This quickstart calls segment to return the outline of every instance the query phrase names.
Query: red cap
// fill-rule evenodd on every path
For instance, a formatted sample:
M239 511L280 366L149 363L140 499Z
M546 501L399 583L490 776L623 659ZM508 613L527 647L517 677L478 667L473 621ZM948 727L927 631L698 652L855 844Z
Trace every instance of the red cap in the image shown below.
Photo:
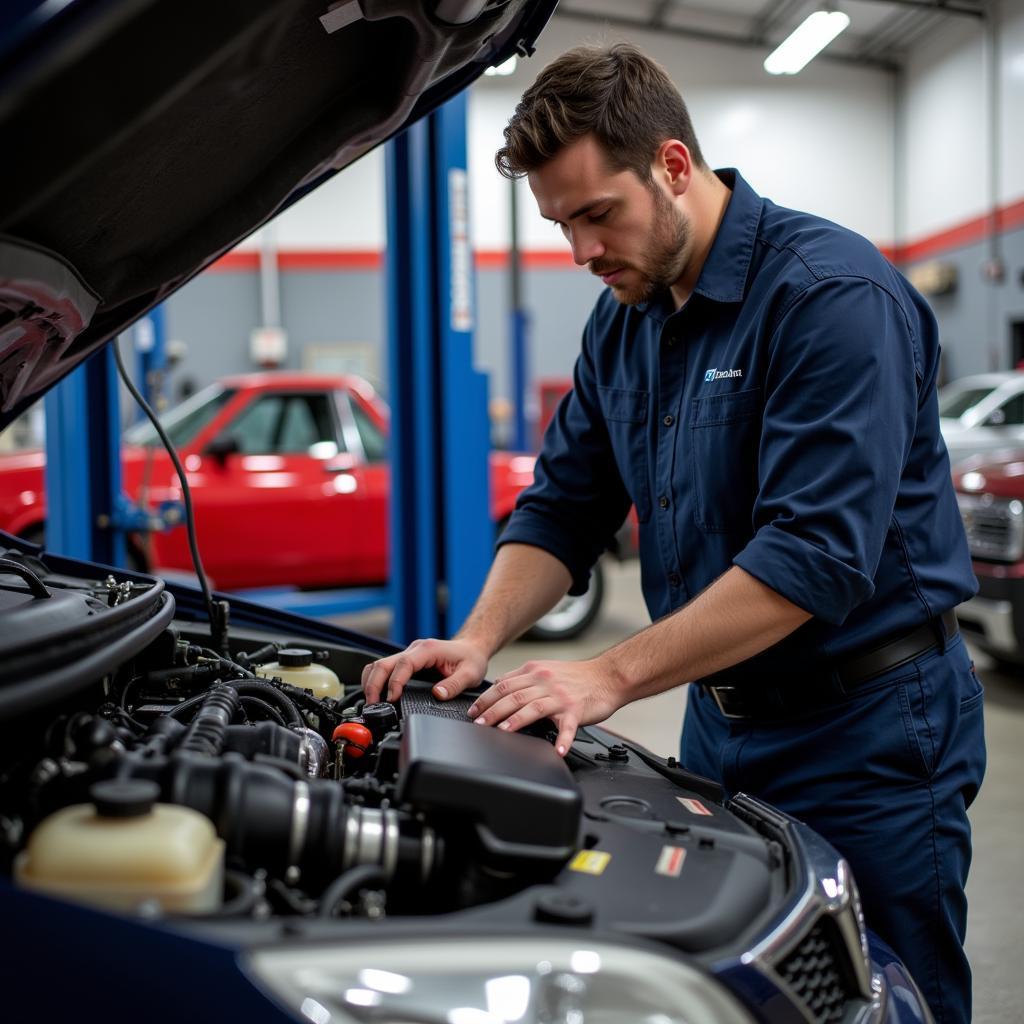
M374 742L371 732L365 725L355 722L345 722L336 727L332 736L333 741L344 743L344 753L352 757L360 757L368 751Z

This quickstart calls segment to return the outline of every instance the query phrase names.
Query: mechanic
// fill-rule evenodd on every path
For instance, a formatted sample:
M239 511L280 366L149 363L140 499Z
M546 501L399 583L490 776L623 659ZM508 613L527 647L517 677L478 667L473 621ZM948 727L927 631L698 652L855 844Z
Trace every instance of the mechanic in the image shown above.
M515 731L546 716L558 726L557 749L564 756L578 726L602 721L626 703L692 681L680 749L686 768L773 803L826 836L853 866L869 924L908 965L940 1022L970 1020L970 972L963 948L971 833L966 812L980 785L985 763L981 690L951 610L976 590L939 427L935 390L939 361L937 326L925 302L866 239L820 218L782 208L758 196L735 170L711 171L705 163L683 100L663 70L630 45L575 48L552 63L527 90L510 121L495 162L506 178L526 175L542 215L562 229L575 259L607 284L587 324L570 392L545 435L533 485L522 494L475 608L453 640L425 639L366 668L362 683L368 700L397 699L411 675L430 666L442 672L435 694L444 700L483 680L490 657L569 593L585 592L588 572L634 503L640 523L642 583L653 625L587 662L532 661L496 680L469 711L479 723Z

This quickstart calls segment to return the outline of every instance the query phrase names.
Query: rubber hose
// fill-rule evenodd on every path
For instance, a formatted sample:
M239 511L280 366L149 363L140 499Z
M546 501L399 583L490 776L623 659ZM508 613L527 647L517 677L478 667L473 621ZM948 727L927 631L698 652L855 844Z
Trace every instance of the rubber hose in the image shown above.
M221 685L209 692L202 706L196 713L180 746L181 750L210 755L219 754L223 749L227 728L240 709L240 695L233 686Z
M351 868L338 877L325 891L320 902L319 917L333 917L340 902L357 889L376 884L380 886L385 880L385 875L380 865L366 864Z
M289 698L270 683L253 680L246 680L233 683L234 689L241 695L248 695L261 698L276 707L282 714L288 726L301 727L305 724L299 712Z

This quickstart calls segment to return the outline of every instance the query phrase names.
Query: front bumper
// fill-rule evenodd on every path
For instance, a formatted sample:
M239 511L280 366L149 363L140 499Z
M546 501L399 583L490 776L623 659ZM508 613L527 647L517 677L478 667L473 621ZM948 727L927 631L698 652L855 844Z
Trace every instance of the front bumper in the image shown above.
M975 562L975 571L979 581L979 594L956 609L963 634L982 649L999 657L1024 662L1024 579L995 577L984 574L981 566Z

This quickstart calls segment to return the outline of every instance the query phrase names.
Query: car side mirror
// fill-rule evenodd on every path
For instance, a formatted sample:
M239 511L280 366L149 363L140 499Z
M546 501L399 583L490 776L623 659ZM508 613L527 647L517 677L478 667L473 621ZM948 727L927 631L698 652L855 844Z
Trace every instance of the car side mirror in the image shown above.
M1006 414L1004 410L1000 408L998 408L991 413L986 419L984 425L987 426L1000 426L1005 424L1006 420Z
M222 465L226 462L227 456L240 453L241 448L236 436L229 434L223 434L214 438L205 448L205 453L215 459Z

